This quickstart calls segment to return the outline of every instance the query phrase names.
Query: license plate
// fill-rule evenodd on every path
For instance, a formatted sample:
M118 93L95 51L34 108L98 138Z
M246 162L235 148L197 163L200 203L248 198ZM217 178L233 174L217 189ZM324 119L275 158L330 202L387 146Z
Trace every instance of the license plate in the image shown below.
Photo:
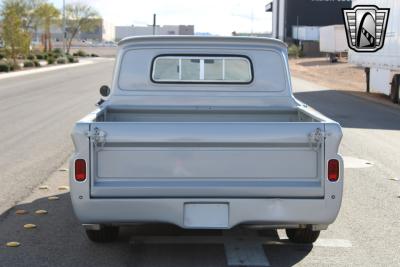
M229 207L228 203L184 203L184 223L185 227L192 228L229 228Z

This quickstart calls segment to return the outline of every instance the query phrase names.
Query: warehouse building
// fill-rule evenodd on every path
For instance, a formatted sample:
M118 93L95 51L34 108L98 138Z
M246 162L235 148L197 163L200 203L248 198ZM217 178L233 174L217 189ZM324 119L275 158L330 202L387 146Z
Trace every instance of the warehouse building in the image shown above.
M126 37L132 36L136 36L153 35L153 29L155 35L194 35L194 25L165 25L161 26L157 25L154 29L152 25L146 26L115 26L115 36L116 42Z
M351 8L351 0L274 0L266 5L266 12L272 12L272 36L287 42L289 42L294 39L298 39L299 31L304 30L310 31L311 28L305 29L300 28L310 26L315 27L339 24L343 24L342 8Z

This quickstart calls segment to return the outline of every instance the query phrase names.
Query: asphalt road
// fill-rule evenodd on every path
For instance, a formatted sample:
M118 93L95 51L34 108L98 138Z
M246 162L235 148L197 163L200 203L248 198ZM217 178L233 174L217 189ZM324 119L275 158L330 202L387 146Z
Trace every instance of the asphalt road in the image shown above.
M181 236L186 235L221 237L221 231L187 231L164 225L149 225L131 228L123 228L120 240L112 244L93 244L87 240L81 227L74 217L67 192L58 191L57 187L67 183L67 172L56 171L65 161L72 149L69 133L74 121L93 109L93 103L98 100L98 86L109 83L112 63L108 62L71 69L57 73L27 76L23 79L11 79L0 81L1 132L0 179L0 199L3 209L26 195L42 181L49 186L49 190L34 190L26 200L0 216L0 266L172 266L176 267L197 266L227 266L224 248L221 244L143 244L132 244L128 241L138 236L156 236L161 241L165 235ZM340 152L345 156L345 190L342 208L337 221L321 234L319 242L313 246L293 245L284 240L283 232L259 231L258 236L266 236L281 242L266 242L263 248L272 266L400 266L399 240L400 232L400 182L392 178L400 178L400 109L377 103L340 91L330 90L299 79L293 79L296 97L342 124L345 132ZM3 246L9 241L19 241L22 245L16 249ZM28 230L23 228L24 223L35 223L39 228ZM38 208L50 211L47 215L41 216L33 214ZM25 209L30 212L26 215L14 215L15 209ZM56 201L48 201L47 195L57 195L61 198Z
M18 201L29 195L33 188L39 184L64 163L71 153L73 146L69 135L72 129L74 122L95 108L94 104L100 99L99 89L102 84L110 84L113 62L105 61L101 64L94 64L24 76L0 80L0 162L0 214Z

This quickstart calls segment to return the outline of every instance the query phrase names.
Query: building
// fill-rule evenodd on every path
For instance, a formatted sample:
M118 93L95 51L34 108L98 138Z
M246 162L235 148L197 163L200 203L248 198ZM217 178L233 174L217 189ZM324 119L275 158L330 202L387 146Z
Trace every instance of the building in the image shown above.
M153 35L153 25L143 26L135 26L115 26L115 40L118 41L126 37L133 36ZM194 25L166 25L162 26L156 25L155 29L155 35L194 35Z
M287 42L293 41L293 28L301 26L324 26L338 24L343 24L342 8L351 8L351 0L273 0L266 5L266 12L272 12L272 36ZM298 33L296 29L295 36Z
M77 34L75 38L78 40L98 42L109 41L114 41L115 37L115 26L112 24L100 18L98 19L94 19L96 25L93 30L89 31L82 31ZM62 32L61 21L53 24L50 31L52 40L58 42L62 41ZM39 27L36 32L35 30L33 41L34 40L38 42L44 33L43 27Z

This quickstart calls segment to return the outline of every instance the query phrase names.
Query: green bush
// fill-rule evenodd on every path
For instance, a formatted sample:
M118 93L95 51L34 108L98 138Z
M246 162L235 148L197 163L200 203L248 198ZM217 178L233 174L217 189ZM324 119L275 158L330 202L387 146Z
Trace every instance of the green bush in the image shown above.
M66 57L69 63L73 63L74 61L74 57L70 55L67 55Z
M37 60L33 60L34 66L37 67L41 67L40 62Z
M34 67L34 62L31 60L25 60L23 64L24 68Z
M299 58L297 57L302 57L303 53L304 52L302 52L300 47L294 44L290 45L288 49L288 53L289 57L294 57Z
M36 57L37 60L41 60L45 59L43 54L37 54Z
M57 59L57 64L66 64L67 62L67 60L65 58L61 57Z
M72 55L75 57L78 57L80 55L76 52L75 51Z
M55 50L54 48L52 52L55 54L62 54L63 52L61 48L55 48Z
M5 58L5 54L4 53L0 53L0 60L4 59Z
M47 64L49 64L50 65L55 63L55 59L52 57L48 56L47 59Z
M30 60L35 60L36 59L35 55L30 54L30 55L27 56L27 59Z
M10 63L9 65L10 67L10 71L14 71L22 69L20 68L22 67L18 64L14 64Z
M93 54L92 52L91 57L98 57L100 56L94 53Z
M10 65L6 62L0 62L0 72L9 72L10 70Z
M80 57L87 57L87 53L86 52L82 50L78 50L77 55Z

